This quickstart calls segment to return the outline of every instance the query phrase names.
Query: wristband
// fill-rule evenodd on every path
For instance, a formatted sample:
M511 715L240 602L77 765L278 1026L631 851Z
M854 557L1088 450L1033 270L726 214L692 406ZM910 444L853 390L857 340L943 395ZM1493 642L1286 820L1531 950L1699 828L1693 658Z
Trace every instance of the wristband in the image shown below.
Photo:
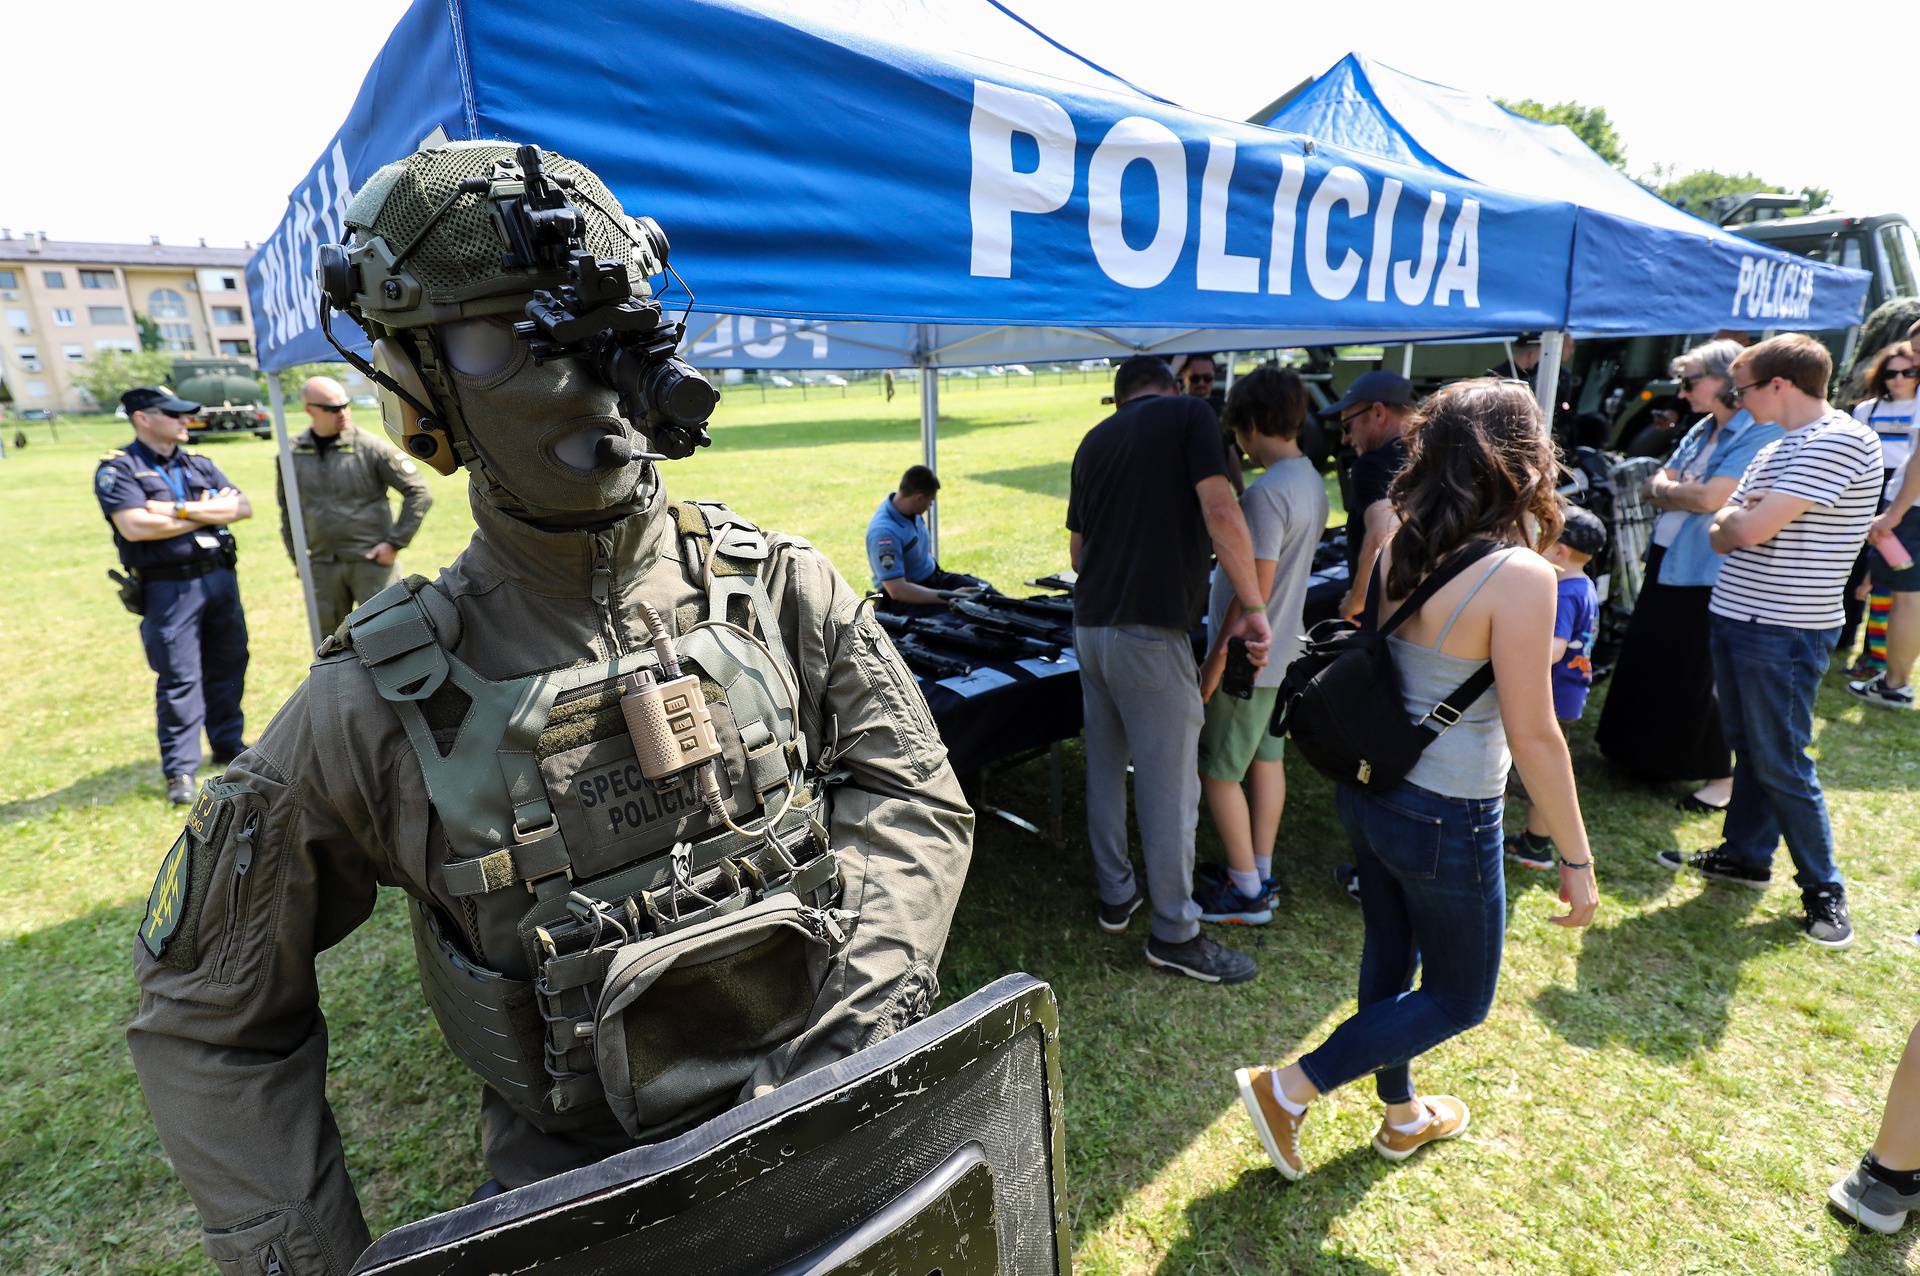
M1583 869L1591 869L1593 865L1592 859L1582 862L1569 861L1562 857L1556 849L1555 858L1560 867L1578 870Z

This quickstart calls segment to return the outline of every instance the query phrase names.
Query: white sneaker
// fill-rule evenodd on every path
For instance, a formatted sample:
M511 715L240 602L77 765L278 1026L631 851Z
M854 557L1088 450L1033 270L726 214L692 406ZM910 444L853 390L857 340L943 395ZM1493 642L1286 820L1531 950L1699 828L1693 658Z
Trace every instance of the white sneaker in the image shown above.
M1865 680L1848 682L1848 691L1856 697L1868 703L1891 709L1911 711L1915 706L1914 688L1909 684L1894 689L1887 685L1884 672Z

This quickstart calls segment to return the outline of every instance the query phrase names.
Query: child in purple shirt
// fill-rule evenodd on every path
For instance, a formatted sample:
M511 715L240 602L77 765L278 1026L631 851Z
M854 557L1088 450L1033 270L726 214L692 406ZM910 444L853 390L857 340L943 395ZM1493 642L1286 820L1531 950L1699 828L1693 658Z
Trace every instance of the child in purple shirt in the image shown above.
M1592 512L1568 506L1560 537L1545 553L1558 575L1558 592L1550 675L1555 714L1565 731L1582 716L1592 683L1591 651L1597 624L1597 598L1585 566L1605 548L1607 536L1604 524ZM1524 832L1505 838L1507 854L1521 865L1542 869L1554 867L1554 847L1538 810L1529 810Z

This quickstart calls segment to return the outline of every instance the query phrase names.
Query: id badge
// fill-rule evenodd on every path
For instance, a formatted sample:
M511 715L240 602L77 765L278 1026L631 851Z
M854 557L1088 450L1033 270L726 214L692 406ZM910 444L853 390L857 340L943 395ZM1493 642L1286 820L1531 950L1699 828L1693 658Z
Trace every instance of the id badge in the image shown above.
M193 541L197 548L210 552L217 551L220 547L219 539L214 534L207 532L198 532L193 535Z

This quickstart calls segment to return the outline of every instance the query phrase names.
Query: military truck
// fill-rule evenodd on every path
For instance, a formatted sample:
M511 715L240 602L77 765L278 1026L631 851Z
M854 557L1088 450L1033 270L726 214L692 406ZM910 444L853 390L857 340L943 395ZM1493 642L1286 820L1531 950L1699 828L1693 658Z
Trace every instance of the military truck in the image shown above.
M258 371L243 361L234 358L180 359L172 364L172 387L179 396L203 405L203 412L190 423L190 430L196 437L246 432L263 439L272 437L272 420L266 406L267 391Z
M1866 270L1872 275L1864 315L1891 300L1920 297L1920 245L1912 225L1900 213L1862 216L1831 212L1806 215L1800 198L1761 192L1716 200L1710 216L1734 233L1786 252L1837 265ZM1670 375L1670 361L1680 352L1714 334L1579 340L1566 364L1571 377L1573 413L1603 416L1608 424L1604 446L1622 447L1646 424L1651 408L1673 403L1677 387ZM1481 374L1509 357L1501 343L1422 344L1413 348L1410 374L1422 394L1451 380ZM1407 366L1404 347L1391 346L1376 360L1335 359L1331 389L1340 392L1352 378L1376 365L1398 371ZM1853 366L1860 329L1856 327L1815 333L1833 352L1837 377Z

